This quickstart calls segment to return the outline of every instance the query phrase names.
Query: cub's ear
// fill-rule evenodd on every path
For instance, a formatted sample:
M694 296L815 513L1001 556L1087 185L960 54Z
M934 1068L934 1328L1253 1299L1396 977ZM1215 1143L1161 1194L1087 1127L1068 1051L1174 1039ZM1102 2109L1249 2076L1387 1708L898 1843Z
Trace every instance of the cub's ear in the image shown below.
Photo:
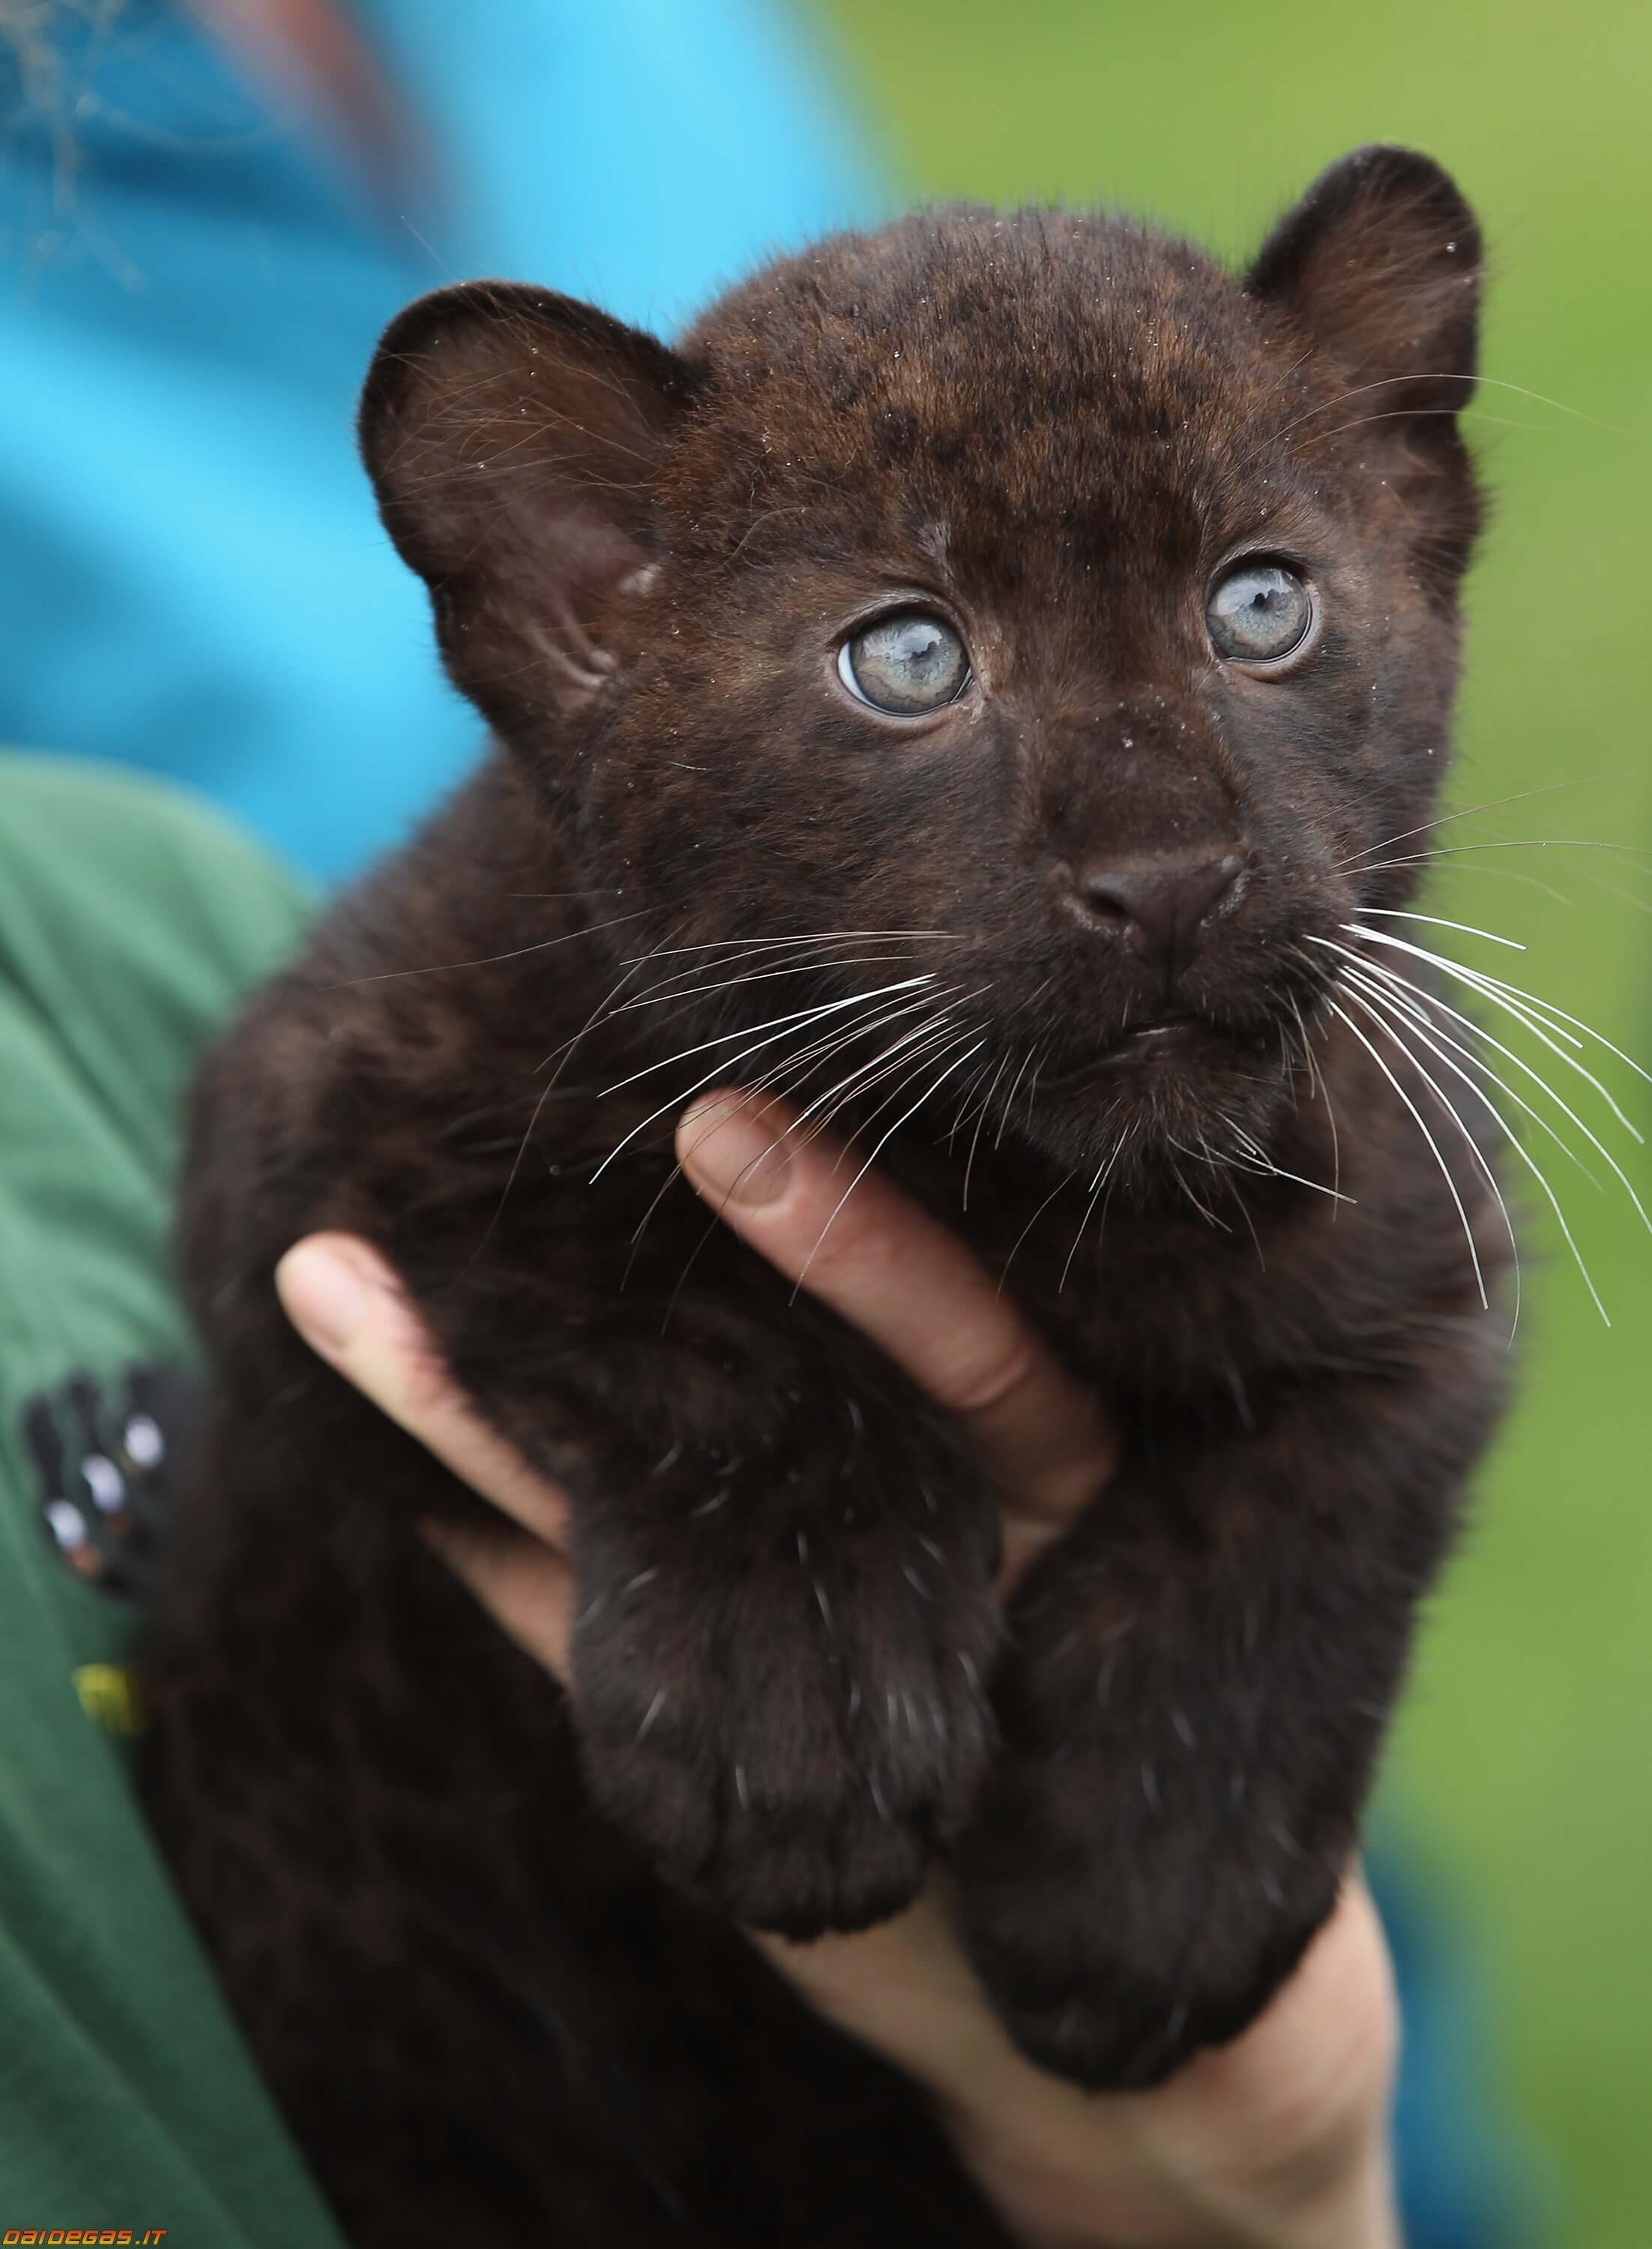
M1432 159L1404 148L1376 144L1355 151L1330 168L1270 232L1246 279L1251 295L1285 306L1308 336L1354 373L1386 384L1394 395L1376 403L1402 411L1456 410L1472 395L1476 363L1482 245L1477 222L1454 182Z
M543 289L480 281L437 291L407 307L385 332L366 381L359 416L360 444L387 528L401 555L430 587L439 641L451 674L495 726L531 725L588 703L614 667L613 633L655 556L655 477L661 455L695 395L696 371L656 340L583 304Z
M1248 293L1285 313L1294 329L1347 375L1346 412L1319 415L1325 425L1358 423L1367 443L1398 439L1395 475L1432 519L1424 536L1429 559L1453 576L1466 561L1479 515L1468 460L1454 418L1474 393L1483 252L1478 223L1453 180L1431 159L1409 149L1375 144L1355 151L1332 166L1271 230L1246 279Z

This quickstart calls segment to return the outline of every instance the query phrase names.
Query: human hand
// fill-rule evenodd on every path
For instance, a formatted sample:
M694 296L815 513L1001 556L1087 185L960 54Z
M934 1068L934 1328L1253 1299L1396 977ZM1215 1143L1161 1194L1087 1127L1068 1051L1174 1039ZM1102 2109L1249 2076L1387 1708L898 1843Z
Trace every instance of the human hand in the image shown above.
M1290 1983L1245 2035L1148 2093L1092 2096L1038 2070L1012 2046L982 1994L956 1934L943 1881L881 1928L803 1945L753 1936L819 2011L904 2069L928 2089L966 2165L1022 2240L1044 2249L1397 2249L1385 2117L1398 2032L1387 1954L1368 1894L1351 1873L1338 1908ZM876 1173L867 1173L825 1231L844 1189L837 1148L778 1135L788 1113L734 1093L709 1096L682 1120L677 1149L692 1185L755 1248L852 1322L974 1432L1007 1496L1002 1591L1102 1488L1112 1464L1111 1440L1093 1399L1061 1369L964 1246ZM566 1678L573 1601L564 1496L477 1419L450 1379L394 1276L363 1242L316 1235L284 1258L277 1279L288 1314L317 1350L519 1527L509 1544L443 1534L441 1551L503 1627L547 1668Z

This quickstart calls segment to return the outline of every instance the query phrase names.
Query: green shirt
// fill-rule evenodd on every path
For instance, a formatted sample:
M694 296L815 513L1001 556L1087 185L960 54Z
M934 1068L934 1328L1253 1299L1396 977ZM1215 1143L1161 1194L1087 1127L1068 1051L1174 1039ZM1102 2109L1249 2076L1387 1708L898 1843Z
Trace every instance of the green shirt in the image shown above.
M182 1089L197 1048L241 992L293 947L308 909L302 891L250 845L190 800L112 769L0 753L0 2240L165 2238L166 2249L338 2249L339 2238L262 2086L154 1851L129 1785L121 1736L130 1721L124 1669L137 1610L72 1568L76 1510L51 1521L40 1434L64 1420L63 1458L95 1526L96 1475L117 1477L124 1462L117 1430L104 1463L65 1401L122 1396L132 1366L186 1360L189 1338L168 1278L167 1239ZM154 1448L154 1424L127 1422L136 1461Z

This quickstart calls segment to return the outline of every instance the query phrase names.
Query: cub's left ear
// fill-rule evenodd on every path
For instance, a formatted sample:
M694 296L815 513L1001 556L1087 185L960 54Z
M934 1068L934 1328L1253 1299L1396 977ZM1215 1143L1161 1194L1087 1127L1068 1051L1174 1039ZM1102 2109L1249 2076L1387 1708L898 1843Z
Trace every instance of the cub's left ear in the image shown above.
M496 726L533 729L590 701L614 667L615 633L659 550L655 509L656 471L696 390L696 370L656 340L574 299L523 285L480 281L439 291L407 307L385 333L366 382L358 420L360 445L391 539L430 588L439 639L450 674Z
M1270 232L1246 279L1250 294L1285 307L1300 328L1357 380L1383 383L1388 395L1369 400L1372 411L1453 412L1465 404L1474 387L1483 244L1477 222L1456 184L1435 162L1416 152L1383 144L1356 150L1330 168Z

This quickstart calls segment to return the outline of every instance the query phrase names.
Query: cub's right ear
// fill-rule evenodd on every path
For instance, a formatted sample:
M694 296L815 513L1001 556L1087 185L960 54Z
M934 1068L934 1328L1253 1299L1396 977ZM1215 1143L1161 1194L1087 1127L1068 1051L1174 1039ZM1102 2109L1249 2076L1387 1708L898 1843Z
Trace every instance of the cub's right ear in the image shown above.
M658 551L654 508L655 467L696 389L697 371L656 340L567 297L525 285L492 281L464 284L428 294L401 313L382 338L365 384L359 417L360 444L386 526L400 553L429 585L439 639L450 674L497 727L531 726L581 707L598 692L613 667L612 629Z

